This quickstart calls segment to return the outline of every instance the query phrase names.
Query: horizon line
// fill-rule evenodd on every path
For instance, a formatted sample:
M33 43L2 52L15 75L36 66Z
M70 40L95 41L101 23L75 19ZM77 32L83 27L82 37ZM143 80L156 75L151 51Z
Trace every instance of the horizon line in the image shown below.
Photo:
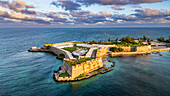
M63 29L75 29L73 28L77 29L82 28L86 29L87 28L87 29L94 28L102 28L100 29L107 28L170 28L170 25L169 27L167 26L151 26L153 27L149 26L140 26L142 27L138 26L130 27L131 26L127 27L123 26L122 27L0 27L0 29L11 28L11 29L14 28L43 28L41 29L46 28L50 28Z

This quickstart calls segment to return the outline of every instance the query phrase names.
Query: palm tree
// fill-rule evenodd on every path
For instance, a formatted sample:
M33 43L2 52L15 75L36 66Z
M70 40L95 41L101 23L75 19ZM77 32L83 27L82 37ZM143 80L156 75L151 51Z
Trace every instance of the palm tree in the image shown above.
M143 40L144 42L148 39L147 38L144 34L143 36Z
M109 43L111 41L109 37L108 40Z

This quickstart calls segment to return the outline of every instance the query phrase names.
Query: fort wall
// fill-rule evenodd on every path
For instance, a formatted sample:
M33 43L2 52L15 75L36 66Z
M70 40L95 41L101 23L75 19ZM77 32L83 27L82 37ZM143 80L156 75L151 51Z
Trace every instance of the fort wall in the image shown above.
M70 56L68 55L70 54L66 53L68 52L62 49L50 46L49 45L48 49L55 54L64 54L66 59L72 59L74 57Z
M124 52L139 52L150 51L151 49L151 45L147 45L149 46L145 46L133 47L119 47L124 49Z
M72 66L72 78L74 78L78 76L83 73L88 73L100 68L103 67L102 59L101 58L98 58L94 59L90 60L92 61L87 61L82 63L75 66Z
M149 46L144 46L138 47L136 48L136 52L140 52L149 51L151 50L151 45L147 45Z
M71 77L72 73L72 67L63 60L63 65L61 67L62 70L67 71L67 72Z
M135 49L135 47L132 47L128 46L130 47L119 47L122 48L124 51L125 52L137 51Z
M70 74L72 78L75 78L81 74L86 73L88 73L98 69L102 67L103 67L102 58L95 58L97 59L93 59L89 61L83 62L80 64L75 65L77 66L71 66L64 61L63 62L62 70L64 70L68 72L68 74Z
M150 51L151 50L151 46L149 45L147 46L133 47L126 47L120 46L121 49L122 47L124 51L122 52L141 52ZM107 54L108 51L109 53L109 48L113 46L108 46L110 47L103 47L102 49L98 49L97 53L97 57L100 57ZM115 46L114 45L114 47L115 47Z

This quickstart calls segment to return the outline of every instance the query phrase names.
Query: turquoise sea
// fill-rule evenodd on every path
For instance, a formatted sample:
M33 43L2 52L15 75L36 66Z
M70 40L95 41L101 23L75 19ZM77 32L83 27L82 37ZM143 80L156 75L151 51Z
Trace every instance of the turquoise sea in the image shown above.
M56 59L56 57L49 53L33 53L26 51L33 46L38 46L42 47L44 44L48 43L65 42L75 40L87 41L91 40L102 41L106 41L110 37L113 41L116 37L120 38L126 36L138 38L144 35L151 38L155 40L157 38L162 36L166 38L170 35L170 28L69 28L65 29L45 28L38 28L32 29L22 28L10 29L2 28L0 31L0 96L107 96L170 96L170 51L162 52L160 53L164 56L161 56L153 54L144 56L134 56L114 58L109 58L117 63L112 71L105 74L100 74L89 79L81 81L75 82L71 82L63 83L55 82L52 77L54 70L57 70L62 64L61 60Z

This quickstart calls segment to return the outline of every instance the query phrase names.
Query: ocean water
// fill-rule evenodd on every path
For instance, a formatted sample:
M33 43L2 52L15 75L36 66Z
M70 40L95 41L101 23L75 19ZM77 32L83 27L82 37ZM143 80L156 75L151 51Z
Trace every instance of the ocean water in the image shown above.
M50 43L63 42L75 40L87 41L91 40L102 41L106 41L110 37L113 41L116 37L120 38L126 36L138 38L144 35L151 38L155 40L157 38L162 36L166 38L170 35L170 28L108 28L106 29L102 28L78 29L74 28L70 29L52 29L38 28L33 29L19 28L15 29L0 29L0 96L72 96L103 96L107 95L118 96L170 96L170 51L162 52L163 56L153 54L144 56L132 56L117 58L109 58L117 63L112 71L105 74L100 74L86 80L75 82L71 82L63 83L55 82L52 77L53 71L58 69L62 64L61 60L56 59L56 57L49 53L35 53L27 52L27 50L33 46L38 46L42 47L43 44Z

